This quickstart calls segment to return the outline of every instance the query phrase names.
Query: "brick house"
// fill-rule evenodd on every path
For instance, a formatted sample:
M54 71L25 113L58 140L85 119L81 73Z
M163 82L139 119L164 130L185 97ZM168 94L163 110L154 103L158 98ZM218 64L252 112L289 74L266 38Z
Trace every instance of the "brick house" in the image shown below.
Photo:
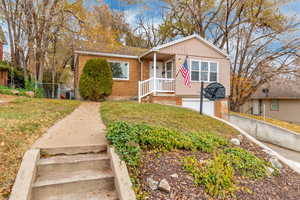
M0 25L0 61L4 60L3 59L3 46L7 44L4 33ZM6 69L1 69L1 66L0 69L0 85L2 85L7 86L8 82L8 70Z
M76 96L79 98L78 85L83 68L87 60L94 58L105 58L111 64L112 70L117 69L123 73L113 74L113 88L111 98L116 99L133 99L142 102L162 103L169 104L178 105L192 109L199 110L199 94L201 81L203 81L205 86L212 82L218 82L225 86L226 92L226 99L213 102L206 99L204 100L203 109L204 113L215 116L220 116L224 113L228 112L228 97L230 94L230 63L228 55L214 45L198 35L192 35L149 49L142 49L125 46L115 49L107 49L99 47L93 49L89 48L80 48L75 51L75 79L74 84ZM191 88L185 86L183 82L183 78L180 73L176 76L179 69L185 59L187 59L190 70L192 84Z

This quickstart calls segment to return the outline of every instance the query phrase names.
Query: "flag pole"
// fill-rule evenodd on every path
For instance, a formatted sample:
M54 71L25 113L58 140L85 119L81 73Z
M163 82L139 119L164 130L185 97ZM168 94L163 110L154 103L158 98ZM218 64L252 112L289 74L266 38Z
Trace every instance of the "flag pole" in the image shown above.
M200 113L202 116L203 106L203 89L204 83L205 82L201 81L200 96Z

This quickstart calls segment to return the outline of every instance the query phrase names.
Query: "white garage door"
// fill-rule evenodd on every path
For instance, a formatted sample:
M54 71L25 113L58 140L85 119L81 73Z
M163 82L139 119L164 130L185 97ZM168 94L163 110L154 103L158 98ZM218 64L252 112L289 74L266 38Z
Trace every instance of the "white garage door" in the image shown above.
M182 105L183 107L192 109L196 111L200 111L200 99L198 98L183 98L182 101ZM214 116L214 102L212 101L206 100L208 99L203 99L203 112L204 114Z

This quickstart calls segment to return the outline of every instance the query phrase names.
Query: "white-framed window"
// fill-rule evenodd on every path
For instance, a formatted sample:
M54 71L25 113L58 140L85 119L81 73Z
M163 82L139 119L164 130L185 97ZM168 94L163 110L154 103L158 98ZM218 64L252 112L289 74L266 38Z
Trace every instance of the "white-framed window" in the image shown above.
M167 63L166 61L165 68L165 78L173 78L173 62L172 61L168 61Z
M112 72L112 76L114 80L129 80L129 64L128 62L118 61L108 61L111 67Z
M191 60L190 68L191 70L191 81L200 82L198 81L211 82L217 82L218 80L218 63L216 62L207 61Z
M277 100L272 100L271 103L271 111L279 111L279 101Z

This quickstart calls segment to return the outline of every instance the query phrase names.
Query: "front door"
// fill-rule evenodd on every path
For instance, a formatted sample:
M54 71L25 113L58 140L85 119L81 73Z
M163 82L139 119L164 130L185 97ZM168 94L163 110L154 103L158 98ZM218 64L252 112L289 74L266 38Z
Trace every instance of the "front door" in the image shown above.
M163 75L164 70L163 67L163 63L161 62L157 62L156 74L156 78L164 78ZM153 62L150 62L150 77L154 77L154 71Z

